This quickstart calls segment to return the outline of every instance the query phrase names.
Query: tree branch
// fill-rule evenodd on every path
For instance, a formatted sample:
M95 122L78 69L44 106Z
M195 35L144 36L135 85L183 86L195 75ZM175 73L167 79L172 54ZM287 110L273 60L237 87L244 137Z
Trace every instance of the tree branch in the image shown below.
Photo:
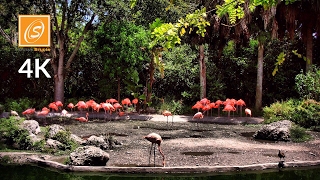
M87 22L82 34L79 38L77 43L72 53L67 62L66 67L65 67L67 71L68 71L75 56L76 56L76 52L77 53L84 38L84 35L88 32L89 28L92 24L93 21L95 17L95 14L93 14L90 20L90 21Z
M62 14L61 29L61 31L64 31L65 22L67 14L66 11L68 4L67 0L65 0L64 5L63 3Z
M1 26L0 27L0 32L2 35L10 44L14 45L14 44L9 35L3 30Z

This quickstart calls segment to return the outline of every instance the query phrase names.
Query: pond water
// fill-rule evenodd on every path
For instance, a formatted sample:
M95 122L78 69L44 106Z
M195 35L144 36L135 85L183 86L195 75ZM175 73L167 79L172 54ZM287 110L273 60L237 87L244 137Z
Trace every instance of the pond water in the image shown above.
M33 180L37 179L42 180L49 180L53 179L58 180L99 180L103 179L114 180L139 179L146 180L152 179L153 180L199 180L205 180L209 179L220 180L320 180L320 166L313 167L307 168L297 168L293 169L289 168L278 170L252 171L248 172L218 173L208 174L118 174L96 173L83 173L63 172L31 165L0 165L0 174L2 180Z

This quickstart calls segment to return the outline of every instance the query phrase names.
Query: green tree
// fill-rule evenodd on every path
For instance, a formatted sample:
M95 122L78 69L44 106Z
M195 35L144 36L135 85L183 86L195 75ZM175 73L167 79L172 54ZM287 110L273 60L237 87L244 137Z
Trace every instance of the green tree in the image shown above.
M102 24L95 33L95 38L96 40L94 48L99 50L100 55L104 65L104 70L107 75L108 81L115 82L117 86L118 101L120 101L120 91L122 82L128 85L133 84L138 85L139 81L139 74L138 70L142 69L143 61L148 58L145 51L147 44L149 35L147 31L141 26L137 26L132 23L124 21L116 21L114 20L110 22Z

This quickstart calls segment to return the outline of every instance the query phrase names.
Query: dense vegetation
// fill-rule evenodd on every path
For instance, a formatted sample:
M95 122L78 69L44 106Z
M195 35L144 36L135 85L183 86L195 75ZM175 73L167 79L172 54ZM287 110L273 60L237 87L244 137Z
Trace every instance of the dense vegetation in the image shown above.
M150 74L152 54L148 48L149 44L152 40L152 29L160 25L156 18L161 19L162 23L176 23L180 19L195 12L194 10L206 7L209 24L205 38L202 38L190 29L186 28L186 33L181 37L181 42L161 53L161 63L154 67L159 69L155 73L150 106L160 109L174 109L176 114L188 113L193 105L200 97L199 58L199 45L204 44L207 82L207 98L213 100L229 98L243 99L249 108L255 105L255 99L257 71L258 45L262 38L255 33L259 31L259 27L253 25L249 27L252 32L248 40L235 38L230 34L237 29L231 29L228 36L224 36L211 29L214 25L211 16L216 12L212 10L215 5L205 2L191 3L187 1L176 1L172 4L165 0L157 0L155 1L136 1L135 5L131 10L129 1L110 1L106 2L98 1L90 6L92 10L97 12L97 19L90 27L88 32L83 35L84 39L71 65L65 73L64 90L65 102L75 102L80 99L84 100L93 99L100 103L111 97L119 99L139 97L145 99L145 93L149 88ZM315 68L306 74L304 69L306 62L292 51L298 52L304 57L306 47L298 28L292 40L285 36L281 41L273 38L269 35L264 36L265 47L264 56L263 94L262 101L264 107L272 104L290 99L311 98L318 101L319 86L316 85L318 76L317 61L313 61ZM0 87L0 104L1 111L15 110L19 112L29 107L40 109L54 100L55 83L53 79L47 79L44 75L37 78L27 78L25 74L19 74L18 69L27 58L39 58L43 60L48 54L34 51L30 49L16 47L3 36L0 36ZM12 2L1 5L1 9L11 8L12 12L4 11L0 22L1 28L6 34L11 35L17 32L17 20L14 16L20 13L46 12L48 6L28 0L23 6ZM74 19L66 36L68 40L65 43L67 56L70 56L85 24L80 20ZM275 75L271 75L282 51L287 55ZM314 50L319 46L319 40L315 34L313 41ZM46 69L54 78L54 70L47 65ZM319 53L313 52L313 60L319 59ZM81 1L84 5L79 7L85 8L90 5ZM296 103L302 108L305 101ZM224 33L222 25L219 33ZM256 12L252 12L252 16L257 16ZM305 111L299 109L300 115ZM262 21L253 23L259 25ZM163 70L164 77L160 76ZM225 23L223 17L221 23ZM257 7L262 5L257 3Z

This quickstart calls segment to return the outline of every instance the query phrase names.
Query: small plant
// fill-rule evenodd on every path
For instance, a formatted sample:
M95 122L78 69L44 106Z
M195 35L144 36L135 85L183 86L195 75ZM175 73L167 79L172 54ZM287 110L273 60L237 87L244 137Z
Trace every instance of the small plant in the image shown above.
M290 130L291 141L292 140L294 142L303 142L307 141L311 139L311 135L306 132L306 129L297 125L293 125Z
M37 141L33 143L31 150L36 151L43 152L45 148L44 149L45 145L45 142L46 144L45 140L39 140L41 141Z
M70 164L71 164L71 160L70 157L68 157L64 160L63 164L67 165Z
M68 129L67 131L60 131L56 134L54 135L53 139L54 139L60 142L65 146L63 147L61 147L61 149L66 150L73 150L77 147L77 143L69 137L71 137L71 133Z
M7 164L11 162L11 160L10 156L6 155L5 155L0 159L0 163L2 163Z

